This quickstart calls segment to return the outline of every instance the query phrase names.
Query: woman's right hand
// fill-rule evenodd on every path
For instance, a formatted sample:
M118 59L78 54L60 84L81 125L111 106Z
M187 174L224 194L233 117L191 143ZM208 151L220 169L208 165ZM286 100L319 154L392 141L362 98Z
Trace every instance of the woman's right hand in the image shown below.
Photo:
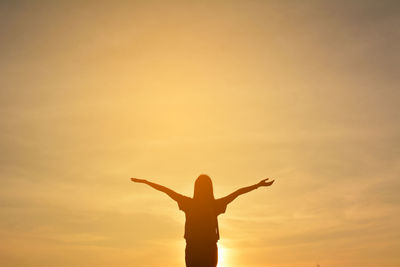
M144 183L147 181L145 179L133 178L131 178L131 181L139 183Z

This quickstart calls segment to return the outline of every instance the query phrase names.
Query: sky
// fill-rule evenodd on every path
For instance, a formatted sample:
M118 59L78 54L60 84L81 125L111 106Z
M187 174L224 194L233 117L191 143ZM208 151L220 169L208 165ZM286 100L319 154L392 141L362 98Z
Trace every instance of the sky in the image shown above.
M184 266L183 214L174 201L144 185L131 183L130 177L142 178L170 187L180 193L192 197L194 180L203 172L213 179L215 196L220 197L269 177L276 180L273 186L256 190L235 200L220 217L219 267L372 267L400 267L400 193L400 92L399 88L400 50L400 3L391 0L305 1L2 1L0 8L0 265L11 267L59 266L70 267Z

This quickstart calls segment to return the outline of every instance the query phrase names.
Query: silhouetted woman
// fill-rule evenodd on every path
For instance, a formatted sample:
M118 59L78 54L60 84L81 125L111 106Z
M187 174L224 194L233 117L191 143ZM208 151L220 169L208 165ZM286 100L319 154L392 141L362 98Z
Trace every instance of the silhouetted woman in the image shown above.
M175 192L168 188L142 179L130 178L133 182L144 183L156 189L165 193L178 203L179 209L185 212L186 221L184 238L186 239L185 260L187 267L216 267L218 259L217 241L219 240L219 233L217 216L225 212L227 205L240 195L249 192L262 186L268 186L272 185L274 181L267 182L267 178L254 185L242 188L222 198L216 199L214 198L212 181L209 176L202 174L195 181L193 198L188 197Z

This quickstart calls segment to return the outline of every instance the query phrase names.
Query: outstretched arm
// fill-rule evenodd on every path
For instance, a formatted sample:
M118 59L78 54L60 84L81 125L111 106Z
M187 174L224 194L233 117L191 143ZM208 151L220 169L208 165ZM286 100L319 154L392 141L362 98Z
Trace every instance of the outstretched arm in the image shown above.
M273 180L269 182L266 181L270 179L268 178L263 180L262 180L258 183L250 186L241 188L230 194L220 199L226 204L228 204L231 202L239 196L243 194L247 193L256 189L262 186L271 186L274 182L274 180Z
M131 179L133 182L142 183L146 184L157 190L165 193L174 200L177 201L182 195L164 186L142 179L135 178L131 178Z

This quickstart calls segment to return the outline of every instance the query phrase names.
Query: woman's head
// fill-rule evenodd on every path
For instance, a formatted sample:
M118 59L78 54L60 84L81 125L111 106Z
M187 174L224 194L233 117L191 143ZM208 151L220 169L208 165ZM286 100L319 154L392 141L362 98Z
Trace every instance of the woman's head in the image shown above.
M214 200L213 187L211 179L208 175L202 174L196 179L194 187L194 193L193 198L199 200Z

